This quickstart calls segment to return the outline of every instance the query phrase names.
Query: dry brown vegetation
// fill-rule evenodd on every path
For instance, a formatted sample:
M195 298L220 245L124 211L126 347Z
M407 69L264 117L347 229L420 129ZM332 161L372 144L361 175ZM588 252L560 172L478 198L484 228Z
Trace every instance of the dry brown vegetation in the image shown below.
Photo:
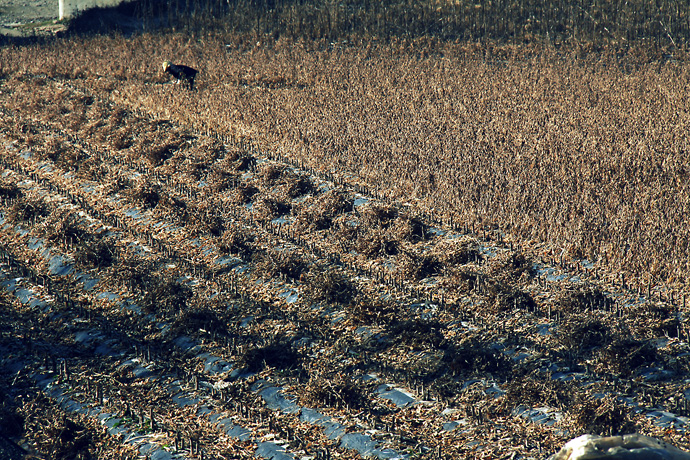
M657 409L688 417L686 376L690 368L686 311L690 234L687 228L688 78L684 52L644 45L625 48L563 39L558 43L534 39L555 28L543 24L556 18L543 13L525 43L440 40L444 34L359 36L348 43L257 31L157 32L131 36L80 36L0 48L0 181L3 302L0 345L24 360L21 376L1 379L33 397L3 404L4 418L24 420L25 445L41 453L56 449L79 459L117 450L114 433L54 402L54 393L36 383L39 373L91 409L107 411L141 435L173 450L215 459L253 457L258 444L280 438L293 456L358 458L362 455L290 410L275 409L262 394L273 385L292 395L287 400L342 421L343 433L375 433L376 444L416 458L544 458L575 432L612 433L636 430L688 446L682 430L655 425L648 415ZM160 75L160 62L170 57L200 69L197 92L171 85ZM234 438L198 411L201 406L248 429L249 440ZM405 389L417 403L399 407L387 399L386 384ZM45 435L35 433L39 406L55 408ZM345 23L335 18L313 34L324 38ZM27 289L47 299L48 310L21 297ZM523 414L542 407L551 416L542 424ZM122 354L93 354L102 341ZM233 365L215 374L209 357ZM488 26L497 33L510 33L508 21ZM174 402L180 394L200 400L188 406ZM465 14L486 14L493 6L471 7ZM84 331L99 332L97 340L76 340ZM416 11L415 28L431 13ZM141 377L141 362L158 377ZM82 274L99 278L90 289Z
M232 38L210 36L191 44L180 35L160 37L146 35L129 40L108 38L80 39L48 45L50 66L36 64L45 46L3 50L4 73L25 81L15 91L30 91L34 80L24 76L54 69L47 75L58 78L79 62L89 70L75 84L84 82L133 109L176 119L200 130L252 141L256 147L314 169L349 177L391 199L410 201L440 219L473 228L498 229L515 240L549 242L554 260L588 259L642 289L659 284L682 290L687 282L689 236L683 221L688 205L686 156L689 143L683 127L688 124L686 83L689 77L681 56L668 62L649 52L618 56L614 51L592 54L576 49L498 47L403 41L385 45L323 49L317 45L283 39L247 50ZM198 93L183 93L149 81L157 72L158 61L171 53L203 70ZM154 167L178 147L160 138L153 147L146 135L138 135L124 151L149 156ZM256 83L265 76L286 78L291 84L271 89ZM90 51L106 47L129 57L116 63ZM237 200L247 203L255 189L240 187ZM114 65L127 67L122 79L113 80ZM59 143L47 144L51 156L59 155ZM309 184L298 184L292 195L309 189ZM275 213L275 203L267 205L269 214ZM112 137L111 123L102 127ZM59 157L70 165L76 159Z

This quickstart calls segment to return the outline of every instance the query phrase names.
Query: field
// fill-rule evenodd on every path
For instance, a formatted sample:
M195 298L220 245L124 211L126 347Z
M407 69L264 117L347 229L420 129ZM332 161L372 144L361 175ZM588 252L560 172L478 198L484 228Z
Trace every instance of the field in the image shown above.
M662 32L649 32L659 42L621 46L589 40L596 29L545 43L538 28L518 40L478 40L445 32L396 36L387 28L357 36L335 19L320 29L321 15L303 27L312 33L293 37L269 22L249 29L202 29L192 20L179 29L131 34L78 34L0 47L0 256L1 441L11 438L38 458L265 459L396 458L546 458L581 433L645 433L687 448L690 353L686 303L690 236L688 228L688 72L683 48L666 46ZM166 58L200 69L195 92L173 83L160 68ZM674 46L685 43L680 33L673 33ZM498 21L504 34L516 25Z

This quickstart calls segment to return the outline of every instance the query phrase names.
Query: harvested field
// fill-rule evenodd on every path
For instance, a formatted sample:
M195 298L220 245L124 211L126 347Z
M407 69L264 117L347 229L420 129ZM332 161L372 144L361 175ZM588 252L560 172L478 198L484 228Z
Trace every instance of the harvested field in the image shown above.
M688 229L686 224L687 70L681 60L657 60L652 51L589 55L534 45L491 47L427 40L344 44L265 37L259 44L240 35L161 32L141 35L76 37L0 48L0 344L2 355L0 425L6 435L39 458L264 459L380 459L546 458L576 435L639 432L688 448L690 350L686 302ZM159 64L169 56L200 69L196 92L167 82Z

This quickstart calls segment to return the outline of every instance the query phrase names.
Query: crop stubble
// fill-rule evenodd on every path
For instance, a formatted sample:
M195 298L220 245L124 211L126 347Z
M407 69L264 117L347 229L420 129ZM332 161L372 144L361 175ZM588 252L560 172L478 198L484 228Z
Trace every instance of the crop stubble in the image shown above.
M378 428L387 445L427 457L476 455L470 442L479 440L488 456L553 451L565 436L557 428L606 432L635 428L653 434L658 430L614 400L592 398L595 390L631 395L647 407L659 405L683 415L682 383L673 379L647 388L634 378L638 369L655 364L683 375L688 361L677 357L688 338L673 303L639 304L613 297L621 288L580 272L582 283L538 277L531 266L544 255L573 271L583 256L627 276L627 285L650 287L660 281L681 291L685 283L684 170L682 157L687 141L677 128L686 122L682 66L644 64L628 70L613 61L593 62L543 49L536 59L520 54L484 61L467 46L411 45L306 50L303 43L280 42L246 51L209 36L202 45L175 35L90 39L83 42L3 49L2 112L6 171L2 191L10 226L3 229L3 242L16 259L33 258L37 281L49 270L36 252L27 249L30 237L43 238L83 270L93 270L94 251L75 256L101 240L82 218L52 226L50 216L69 205L122 234L110 264L94 270L108 288L175 326L169 337L135 315L116 310L71 286L84 311L102 315L127 346L149 346L162 364L177 361L180 372L218 384L218 377L202 373L197 362L165 353L176 333L186 333L229 362L240 362L293 393L304 406L314 406L348 421L353 429ZM198 92L188 93L161 84L157 60L181 47L188 63L203 69ZM289 449L307 454L317 446L329 445L337 457L355 455L330 443L317 429L302 427L294 443L295 419L280 413L278 421L257 425L257 440L266 428L293 438ZM368 372L413 389L433 403L400 410L384 404L358 377ZM430 231L429 213L454 228L494 230L496 224L512 241L486 261L474 236L447 239ZM545 377L540 359L603 378L571 401L564 383ZM563 410L567 417L554 428L532 424L513 414L518 404L543 404ZM257 162L257 148L336 180L335 193L319 190L324 181L272 160ZM159 384L128 378L119 380L139 406L152 393L167 397ZM250 281L213 265L221 254L238 255L251 270ZM163 418L180 422L185 432L214 429L198 419L188 425L178 407L158 405ZM262 403L245 390L237 390L254 415L239 408L239 420L255 424ZM199 439L207 455L230 455L234 440ZM444 407L467 423L466 430L441 431L439 425ZM507 394L494 399L481 382L462 386L472 376L507 385ZM384 200L355 207L353 184L366 187ZM315 349L269 358L298 338L307 338ZM273 283L299 291L301 302L286 304ZM584 330L565 326L580 323L594 311L602 322ZM516 362L498 350L529 350L531 358ZM672 336L669 346L651 348L649 339ZM134 253L129 242L148 244L151 253ZM178 281L181 273L202 282L190 288ZM201 179L220 182L212 194L199 184ZM431 298L432 302L415 314L409 305ZM132 220L124 211L131 207L146 217ZM640 350L630 360L620 351L632 346ZM113 405L127 418L125 402L113 399ZM107 46L119 59L103 59L102 48ZM293 224L270 222L285 213ZM546 335L535 332L545 324L556 332ZM239 326L250 314L257 317L244 329ZM156 222L166 222L175 229L161 231ZM16 225L29 230L29 236L15 233ZM357 327L371 325L374 338ZM81 377L95 367L84 362ZM131 272L144 263L151 271Z
M684 61L664 61L653 53L591 55L550 49L497 48L487 50L466 45L414 43L309 49L306 43L285 40L252 48L213 36L193 43L174 35L160 39L152 35L126 40L100 37L86 44L52 44L48 60L38 58L37 49L5 50L6 72L26 72L84 80L129 107L237 139L248 138L259 148L318 170L348 176L390 198L411 201L445 220L500 230L523 241L547 242L567 259L587 258L626 278L627 284L644 289L648 284L684 289L687 276L688 234L683 220L687 210L687 93ZM157 61L170 53L203 70L199 93L184 94L161 84ZM121 59L107 59L117 53Z

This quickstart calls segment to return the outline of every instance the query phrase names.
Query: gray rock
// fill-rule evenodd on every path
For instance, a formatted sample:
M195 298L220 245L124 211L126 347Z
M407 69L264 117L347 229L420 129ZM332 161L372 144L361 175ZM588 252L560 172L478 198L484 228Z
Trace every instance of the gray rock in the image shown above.
M681 450L661 440L638 434L630 434L621 436L604 437L593 435L584 435L570 441L557 453L549 458L549 460L669 460L690 460L690 453Z

